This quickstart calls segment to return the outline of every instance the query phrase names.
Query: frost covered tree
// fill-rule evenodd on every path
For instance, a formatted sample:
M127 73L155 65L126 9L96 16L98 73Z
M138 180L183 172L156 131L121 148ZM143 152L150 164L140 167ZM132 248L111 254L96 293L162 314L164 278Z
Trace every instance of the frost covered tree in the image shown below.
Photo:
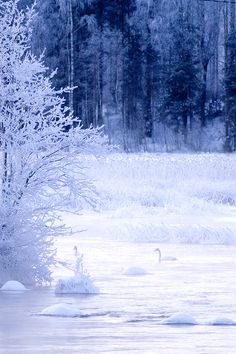
M53 245L53 236L65 233L66 229L61 224L59 216L61 211L70 208L71 201L93 203L94 195L92 186L83 174L83 168L78 168L76 161L81 165L78 152L90 143L95 141L97 136L92 130L83 130L75 120L65 106L62 92L56 92L51 83L51 79L55 73L48 75L48 69L44 66L42 56L38 59L31 53L29 44L31 39L31 25L34 14L33 8L29 8L24 12L18 9L19 0L10 0L6 2L1 0L0 5L0 135L0 171L1 175L0 212L0 283L13 278L26 283L40 283L51 282L51 267L55 262L55 253Z

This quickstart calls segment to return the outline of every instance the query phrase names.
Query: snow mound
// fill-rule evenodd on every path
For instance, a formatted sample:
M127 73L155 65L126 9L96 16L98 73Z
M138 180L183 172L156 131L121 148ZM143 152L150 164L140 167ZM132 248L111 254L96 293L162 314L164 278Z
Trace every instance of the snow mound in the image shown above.
M136 266L131 266L133 267L130 267L123 272L124 275L133 276L139 276L147 274L146 270L140 267Z
M229 318L225 317L218 317L216 318L208 324L211 324L209 325L228 326L235 326L236 324L236 322Z
M46 316L65 317L76 317L81 315L80 311L76 308L69 304L64 303L60 303L58 304L57 304L47 307L38 314L39 315Z
M198 324L196 320L189 314L185 313L175 313L166 319L162 322L163 324L172 325L196 325Z
M11 280L12 281L7 281L1 288L2 291L12 291L21 292L27 290L25 286L21 283L17 281Z
M99 294L99 288L95 286L92 280L88 274L79 274L72 277L65 279L59 279L57 282L55 289L55 294Z

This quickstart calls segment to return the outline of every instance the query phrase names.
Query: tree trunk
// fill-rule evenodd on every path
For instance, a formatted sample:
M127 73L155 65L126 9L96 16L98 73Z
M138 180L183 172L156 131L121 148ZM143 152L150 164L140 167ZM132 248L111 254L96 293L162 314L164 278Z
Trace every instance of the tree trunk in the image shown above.
M228 4L225 4L224 15L224 40L225 60L225 73L227 72L228 68L228 55L229 57L227 43L229 30L228 21ZM227 97L225 97L225 145L224 147L226 152L230 152L231 150L230 128L230 124L228 112L229 110Z
M236 108L236 88L235 90L236 82L236 71L235 67L236 63L236 45L235 22L235 3L230 3L230 9L229 30L228 27L228 8L226 4L225 25L225 135L226 133L225 142L225 150L229 152L236 150L236 118L235 114Z
M69 59L69 85L70 89L69 96L69 107L71 112L73 113L74 109L74 93L73 89L74 85L74 48L73 21L73 15L72 4L72 0L69 0L68 7L69 5L69 32L68 37L69 35L69 51L68 55Z
M99 45L98 66L98 87L97 108L97 126L102 126L103 122L103 90L104 82L103 84L104 76L104 67L103 63L104 57L104 45L103 41L104 23L104 0L99 1L99 17L98 15L99 21Z
M151 138L153 134L153 130L152 109L152 69L151 65L152 61L151 54L151 50L152 48L150 43L147 45L146 52L146 64L145 77L146 95L144 95L145 101L145 106L144 104L145 110L145 117L144 115L145 121L145 136L149 138ZM151 41L151 35L149 27L147 25L147 29L149 40L148 38L149 42Z
M206 117L205 113L206 101L207 81L207 74L208 62L203 65L203 79L201 91L200 102L200 111L201 123L201 127L205 127L206 125Z

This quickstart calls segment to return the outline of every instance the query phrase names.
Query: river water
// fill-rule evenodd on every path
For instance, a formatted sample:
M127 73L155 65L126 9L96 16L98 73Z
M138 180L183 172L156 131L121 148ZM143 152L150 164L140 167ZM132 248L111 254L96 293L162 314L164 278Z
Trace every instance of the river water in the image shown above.
M95 283L100 289L100 295L74 295L56 296L52 287L48 289L36 289L18 294L0 293L0 354L46 353L50 354L71 353L89 354L100 353L191 354L236 354L236 326L214 326L209 323L221 315L236 321L236 246L208 245L175 245L167 244L160 246L163 255L176 257L177 261L163 261L158 263L157 254L153 252L157 245L153 243L135 243L80 237L79 248L85 256L84 262ZM70 318L37 316L37 313L46 307L60 302L72 304L81 310L82 317ZM177 312L190 313L200 323L195 326L163 324L163 320ZM71 237L58 242L59 253L66 259L70 258L75 240ZM141 276L124 276L124 271L131 266L142 267L147 273ZM60 268L55 271L56 278L67 273Z

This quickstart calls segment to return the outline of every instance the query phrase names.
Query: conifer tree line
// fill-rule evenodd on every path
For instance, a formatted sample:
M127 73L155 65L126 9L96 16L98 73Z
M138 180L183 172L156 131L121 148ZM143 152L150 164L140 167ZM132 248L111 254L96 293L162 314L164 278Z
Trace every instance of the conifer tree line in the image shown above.
M235 1L174 0L37 0L38 15L35 19L32 46L33 50L36 55L45 50L45 61L49 68L58 70L54 82L55 88L72 87L66 95L67 104L80 119L84 127L103 125L111 143L119 143L127 152L148 148L150 143L162 145L163 150L186 147L196 150L202 150L202 141L204 134L218 122L221 122L221 137L224 144L223 149L228 152L236 150L236 52ZM31 0L21 0L22 6L30 5Z

